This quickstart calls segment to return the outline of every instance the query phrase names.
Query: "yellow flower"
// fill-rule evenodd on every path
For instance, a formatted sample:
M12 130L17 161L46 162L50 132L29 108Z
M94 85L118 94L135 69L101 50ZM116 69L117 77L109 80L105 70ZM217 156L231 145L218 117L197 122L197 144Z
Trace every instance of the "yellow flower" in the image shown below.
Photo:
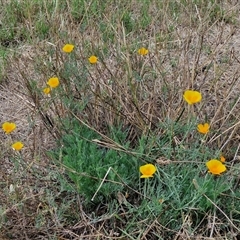
M143 47L138 50L138 54L143 56L148 54L149 50Z
M216 159L213 159L209 160L206 164L206 165L210 173L215 174L213 175L218 175L226 171L226 166L220 161Z
M153 177L153 175L156 171L156 167L152 164L147 164L139 167L141 168L139 169L141 173L142 174L140 178L146 178Z
M45 94L49 94L51 90L49 87L45 87L43 90L43 91Z
M74 45L70 44L65 44L67 45L64 45L63 49L62 47L63 52L68 53L72 52L74 48Z
M191 105L192 104L194 104L201 101L202 97L201 93L197 91L190 90L186 90L184 93L183 97L186 102Z
M52 77L54 78L50 78L47 83L50 87L54 88L58 87L59 83L59 79L56 77Z
M226 160L224 156L220 156L220 161L223 163L225 163Z
M88 58L88 59L91 64L93 64L97 63L98 59L96 56L93 55Z
M14 123L9 122L5 122L2 124L2 128L5 133L8 134L15 130L16 128L16 124Z
M203 123L205 124L198 124L197 129L198 127L198 132L203 134L207 134L209 132L210 126L208 123Z
M18 141L19 142L14 142L16 143L12 144L12 148L17 151L20 151L24 146L24 144L22 142Z

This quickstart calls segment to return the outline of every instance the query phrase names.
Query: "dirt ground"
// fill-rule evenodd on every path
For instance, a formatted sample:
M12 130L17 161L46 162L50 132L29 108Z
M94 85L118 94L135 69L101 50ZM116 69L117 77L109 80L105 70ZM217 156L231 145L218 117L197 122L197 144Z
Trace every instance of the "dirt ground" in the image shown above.
M49 169L52 165L45 153L54 146L55 142L53 136L46 128L39 112L29 95L24 79L18 69L22 69L22 72L31 73L30 78L34 78L34 72L31 64L33 51L31 51L31 47L23 47L18 49L18 55L11 58L8 65L5 69L5 73L0 86L0 114L1 124L6 121L16 122L17 130L8 137L0 130L0 158L1 162L0 169L0 181L2 190L0 193L0 205L5 207L5 209L1 209L2 213L6 213L11 215L5 227L12 228L18 225L19 230L28 224L30 220L17 210L17 206L23 202L28 202L33 209L33 213L39 212L41 190L37 191L35 187L46 188L51 184L46 179L42 180L43 176L48 177ZM208 64L212 63L214 65L209 69L210 76L204 79L204 73L197 76L196 88L203 84L206 97L211 93L215 96L215 100L209 101L209 104L205 111L212 116L212 120L215 124L219 124L216 120L219 119L219 115L229 115L229 119L239 119L233 133L237 142L240 138L240 117L239 113L240 103L240 29L233 29L225 27L222 33L220 28L214 30L211 37L207 36L205 40L210 45L216 44L216 53L214 59L207 59L206 55L201 56L202 68L206 68ZM19 154L14 152L10 147L11 143L16 140L22 141L25 145L23 151ZM213 88L214 82L208 80L223 70L223 72L218 83L218 88ZM232 111L224 106L225 102L234 100L236 105ZM234 87L230 90L229 86L235 81ZM15 160L13 160L13 156L19 158L19 163ZM221 126L227 122L220 121ZM216 114L216 109L220 109L218 114ZM228 58L227 63L223 62ZM240 155L239 151L236 155ZM22 166L26 166L24 170ZM218 107L222 105L221 109Z

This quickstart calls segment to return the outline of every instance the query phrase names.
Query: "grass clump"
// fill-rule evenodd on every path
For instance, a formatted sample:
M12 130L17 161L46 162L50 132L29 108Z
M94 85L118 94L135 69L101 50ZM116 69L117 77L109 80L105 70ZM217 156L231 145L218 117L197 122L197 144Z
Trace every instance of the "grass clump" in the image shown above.
M69 176L74 182L79 193L85 196L87 204L91 203L91 200L96 203L103 202L107 202L116 197L117 193L123 191L124 184L130 185L128 186L133 187L133 183L138 179L138 176L131 175L133 171L138 171L138 164L135 157L127 154L121 151L119 152L110 148L99 140L99 136L94 131L75 123L69 134L65 134L61 142L63 146L61 149L61 163L65 166L68 171ZM115 131L116 137L123 135L120 131ZM100 192L94 198L94 194L98 192L97 190L101 183Z
M39 43L32 50L30 57L23 63L14 55L13 64L24 87L24 95L36 115L40 116L41 121L55 140L55 144L45 155L51 162L53 169L47 168L44 179L50 182L40 195L42 209L35 212L33 228L39 229L47 226L45 220L53 219L54 227L48 229L43 236L83 237L104 239L107 237L125 239L170 239L219 238L223 239L230 234L236 236L240 230L239 219L239 187L238 180L239 168L238 164L239 150L238 137L239 115L238 111L240 86L238 78L238 70L231 67L238 65L238 59L232 55L231 40L234 35L234 25L237 20L234 9L235 5L227 2L205 1L122 1L116 5L111 1L102 2L98 1L87 2L83 1L61 1L54 4L45 1L20 3L13 1L16 5L17 17L22 21L12 21L15 26L27 20L34 26L30 32L31 41L26 37L24 41L29 44ZM34 163L20 163L39 180L39 170L35 164L42 153L34 157ZM19 197L17 207L26 206L26 197ZM14 16L12 9L6 4L9 11L9 17ZM81 213L76 214L75 204ZM60 234L54 232L55 227L59 229ZM68 194L74 197L69 202ZM51 190L51 183L57 183ZM64 231L65 225L69 232Z
M239 211L239 206L234 204L230 205L225 204L225 196L234 198L237 196L230 191L234 186L234 177L229 182L229 173L222 176L214 176L208 173L205 165L207 160L213 157L213 150L198 143L189 145L185 143L178 145L173 148L171 139L172 135L168 133L157 140L150 137L143 139L133 145L126 141L127 135L115 129L110 129L111 143L106 142L106 136L97 133L88 127L74 123L69 129L70 134L65 134L61 143L62 147L59 155L62 159L57 163L65 168L70 179L74 182L75 188L84 198L86 208L94 210L97 205L102 205L102 211L112 214L116 214L122 221L119 226L121 234L139 239L144 235L141 231L145 224L138 224L144 219L159 227L157 233L151 232L148 236L155 237L164 235L170 239L187 218L190 222L188 228L193 232L207 222L207 215L219 213L222 217L226 217L226 212ZM151 162L158 168L152 179L139 179L139 167L147 162ZM183 132L179 131L174 136L183 136ZM177 130L185 129L178 125ZM215 157L219 156L219 152L215 152ZM163 230L159 225L168 229ZM157 160L156 156L163 156ZM233 224L233 228L239 228ZM205 235L209 234L207 229Z

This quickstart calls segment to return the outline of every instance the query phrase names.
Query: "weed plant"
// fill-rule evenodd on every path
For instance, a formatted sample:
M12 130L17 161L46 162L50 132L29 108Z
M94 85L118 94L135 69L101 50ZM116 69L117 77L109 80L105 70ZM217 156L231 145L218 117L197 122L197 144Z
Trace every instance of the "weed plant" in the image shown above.
M84 222L86 234L82 235L82 226L71 231L79 237L88 236L94 240L97 232L100 240L106 237L125 239L191 239L217 237L239 236L240 198L238 178L239 172L239 99L239 70L231 68L239 62L228 44L234 34L237 21L236 10L237 4L225 2L196 0L192 1L173 1L169 0L155 1L93 1L75 0L50 2L46 1L12 1L5 6L9 13L2 19L6 22L11 18L12 25L7 34L0 34L0 42L12 42L15 37L36 46L31 55L31 72L25 63L26 69L21 69L18 57L13 58L15 66L28 92L28 97L45 126L56 140L56 147L48 150L47 156L55 166L54 178L59 184L60 194L76 195L76 202L81 202L81 209L87 217L81 219L77 216L69 217L68 211L71 207L70 203L62 210L58 209L53 196L48 202L63 220L65 214L71 223ZM26 35L26 31L11 32L24 20L30 23L30 36ZM40 228L45 216L37 215L35 225ZM141 172L141 167L151 164L152 171ZM95 232L89 230L89 224Z

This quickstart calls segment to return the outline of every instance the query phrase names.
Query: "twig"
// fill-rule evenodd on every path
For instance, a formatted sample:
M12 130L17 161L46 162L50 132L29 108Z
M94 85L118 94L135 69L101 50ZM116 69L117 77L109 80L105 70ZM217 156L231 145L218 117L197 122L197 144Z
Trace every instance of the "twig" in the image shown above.
M94 199L100 189L106 178L112 168L113 167L109 167L109 168L101 182L98 188L92 198L91 201L94 201Z

